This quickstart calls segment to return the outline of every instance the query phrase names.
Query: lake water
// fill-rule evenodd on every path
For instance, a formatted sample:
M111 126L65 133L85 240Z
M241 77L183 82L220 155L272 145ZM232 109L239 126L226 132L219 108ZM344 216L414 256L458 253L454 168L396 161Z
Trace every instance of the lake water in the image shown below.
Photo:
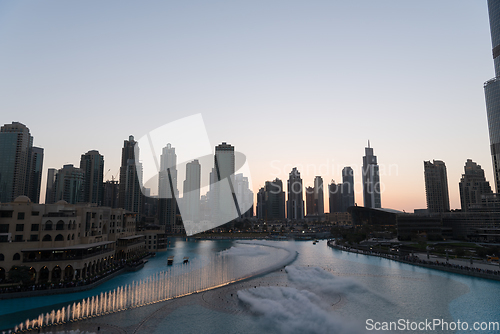
M299 252L297 259L284 270L260 276L243 284L221 291L227 295L218 296L216 291L205 294L203 298L213 298L212 306L189 297L173 304L170 310L160 313L161 317L151 320L148 332L164 333L166 328L175 333L261 333L265 332L288 333L343 333L364 332L367 324L401 322L410 325L435 319L453 326L458 322L466 322L470 330L475 322L500 322L500 282L448 273L399 263L385 259L340 251L328 247L325 240L315 245L310 241L282 241L269 244ZM174 254L178 267L184 256L189 256L191 260L208 260L213 253L236 247L228 251L236 257L242 269L252 272L274 261L280 251L272 248L258 246L238 245L231 241L187 241L177 240L167 252L160 253L149 261L144 268L137 272L123 274L91 290L79 293L0 301L0 329L9 328L27 319L67 304L147 277L159 271L165 270L167 257ZM126 327L127 322L138 322L147 309L138 309L96 319L102 322ZM226 299L229 306L234 298L234 307L225 309L217 303L218 298ZM471 332L458 330L443 331L439 325L434 332ZM406 330L407 333L426 333L431 331ZM495 333L495 330L486 330L481 333Z

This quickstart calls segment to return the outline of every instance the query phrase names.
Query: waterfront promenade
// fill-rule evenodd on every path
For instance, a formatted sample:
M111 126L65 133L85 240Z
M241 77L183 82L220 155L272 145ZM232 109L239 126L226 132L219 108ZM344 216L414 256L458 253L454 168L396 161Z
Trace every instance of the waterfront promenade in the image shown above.
M493 265L484 263L470 263L470 261L459 259L452 259L446 260L446 258L438 257L432 254L428 260L426 253L417 253L410 255L406 255L402 256L378 252L373 250L366 250L354 247L349 247L336 244L334 240L329 240L327 246L344 251L366 255L375 256L384 258L403 263L454 273L476 277L500 281L500 269L497 265Z

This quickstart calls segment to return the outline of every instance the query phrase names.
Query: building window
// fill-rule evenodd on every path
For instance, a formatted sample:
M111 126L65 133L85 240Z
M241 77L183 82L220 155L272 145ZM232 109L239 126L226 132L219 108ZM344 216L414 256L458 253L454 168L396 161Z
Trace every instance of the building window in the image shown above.
M24 231L24 224L16 224L16 231Z
M0 261L4 261L5 259L4 254L1 254L0 252Z
M8 233L9 231L9 224L0 224L0 233Z
M0 242L8 242L9 240L8 241L8 236L6 235L0 235Z
M25 216L25 213L23 212L18 212L18 214L17 219L20 220L24 220Z
M23 240L23 235L15 235L14 241L17 242L22 242Z
M31 227L31 231L39 231L39 224L32 224Z
M35 235L30 235L30 241L38 241L39 239L38 240L38 235L34 234Z
M33 215L31 216L39 216L39 212L35 211L34 210L31 214Z
M13 257L13 261L17 261L20 260L20 254L19 253L15 253Z
M12 213L12 211L0 211L0 218L12 218L13 211Z

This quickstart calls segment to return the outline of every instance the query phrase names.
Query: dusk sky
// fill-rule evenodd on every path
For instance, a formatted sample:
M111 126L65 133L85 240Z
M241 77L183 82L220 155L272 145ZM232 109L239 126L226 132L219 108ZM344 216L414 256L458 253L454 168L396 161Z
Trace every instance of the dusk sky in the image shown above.
M41 199L45 198L47 168L61 168L63 164L79 165L81 154L94 149L104 155L106 179L118 176L123 142L131 134L138 139L157 127L194 114L202 113L212 147L226 141L247 157L255 194L265 181L278 177L285 181L292 167L297 165L306 186L312 186L315 175L321 175L326 185L333 179L340 183L342 167L353 166L357 186L355 202L362 206L361 177L362 155L369 139L379 162L383 186L382 207L408 211L426 207L423 160L443 160L447 166L451 209L460 208L458 185L466 160L471 159L482 166L492 187L493 181L483 83L494 76L486 0L423 0L223 1L0 1L0 125L17 121L29 127L36 146L44 147L45 152ZM204 178L212 166L204 166ZM324 208L328 212L327 195Z

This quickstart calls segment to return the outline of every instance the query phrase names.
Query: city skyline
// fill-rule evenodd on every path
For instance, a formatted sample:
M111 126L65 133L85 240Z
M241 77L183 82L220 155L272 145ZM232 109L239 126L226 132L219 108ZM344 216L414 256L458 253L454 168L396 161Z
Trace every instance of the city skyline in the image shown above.
M3 2L0 39L5 49L1 56L2 88L5 94L0 106L3 112L2 124L18 121L28 126L38 146L45 148L41 197L43 202L48 167L59 169L66 164L78 165L79 157L90 150L98 150L105 158L105 181L118 176L122 140L132 134L138 138L155 127L199 112L203 114L212 146L228 141L247 157L252 175L254 195L269 180L286 180L292 167L298 167L305 186L312 186L316 175L320 175L326 183L333 179L340 183L342 167L352 166L356 183L360 184L363 149L368 138L374 145L381 169L383 207L408 211L426 207L422 160L444 160L447 166L451 209L460 209L459 184L464 164L468 158L483 166L487 182L494 183L490 153L483 84L494 73L486 1L470 3L443 0L404 4L397 1L352 3L334 2L267 4L256 2L249 4L168 4L154 3L150 6L102 4L98 14L82 5L57 2L29 5ZM397 166L390 175L382 175L382 166ZM356 187L356 204L362 205L362 191ZM422 136L422 129L435 135L431 138ZM309 129L314 129L315 136L308 136ZM277 130L260 131L264 127ZM244 116L237 121L236 113Z

